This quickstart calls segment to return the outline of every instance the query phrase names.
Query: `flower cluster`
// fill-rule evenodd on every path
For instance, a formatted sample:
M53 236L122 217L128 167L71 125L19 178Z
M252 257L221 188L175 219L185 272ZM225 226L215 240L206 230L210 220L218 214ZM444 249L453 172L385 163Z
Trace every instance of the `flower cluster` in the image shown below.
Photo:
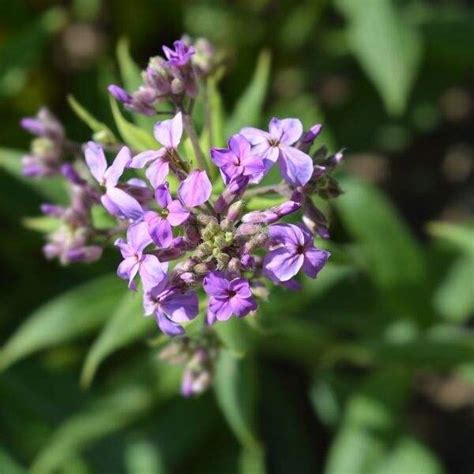
M158 56L150 58L147 68L142 72L143 83L137 90L130 93L117 85L110 85L108 90L117 100L121 102L131 111L150 116L156 115L156 106L167 101L180 105L185 97L194 98L198 95L198 79L203 78L212 73L217 65L215 52L213 47L206 39L198 39L192 46L189 38L174 41L173 49L163 45L164 57Z
M193 44L179 39L172 48L163 47L165 58L153 57L143 75L144 84L131 94L112 84L108 89L128 110L155 116L158 103L167 101L174 109L169 118L155 123L153 130L157 148L138 152L130 145L92 141L80 145L65 139L63 127L45 108L36 117L22 120L22 126L38 137L33 144L34 153L24 158L25 174L36 177L58 174L65 178L70 192L69 206L43 204L43 213L58 220L58 228L49 235L44 251L48 258L57 257L63 263L97 260L108 243L113 242L123 257L117 268L117 276L126 281L129 289L141 293L145 315L154 317L160 330L168 336L178 336L168 352L178 349L185 367L182 392L187 396L203 391L210 384L217 348L210 327L233 317L243 318L255 312L267 286L280 285L290 289L299 289L298 277L300 271L314 279L327 262L330 253L314 245L316 237L329 238L328 221L312 200L316 196L326 199L338 196L341 192L331 172L342 161L342 152L329 156L324 146L312 152L313 144L322 129L319 123L305 131L300 120L293 118L271 118L267 131L247 126L229 138L226 147L212 147L204 154L190 114L199 81L214 71L216 63L214 49L202 39ZM204 337L199 343L185 334L187 324L196 318L200 310L200 299L205 312ZM95 222L94 212L100 209L111 222L103 228ZM275 173L281 180L272 182Z

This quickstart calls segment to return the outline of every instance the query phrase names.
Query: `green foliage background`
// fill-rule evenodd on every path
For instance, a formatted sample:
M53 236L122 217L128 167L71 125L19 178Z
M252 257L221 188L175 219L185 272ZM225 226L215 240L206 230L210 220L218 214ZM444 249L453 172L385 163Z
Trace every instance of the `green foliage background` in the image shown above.
M0 329L0 473L221 473L430 474L473 471L474 341L472 330L474 303L474 245L472 167L473 152L472 27L474 12L468 1L376 0L249 1L79 0L63 3L42 0L2 2L0 25L0 145L1 284ZM299 116L307 126L322 120L326 128L320 140L332 149L347 146L347 163L340 177L345 194L328 209L332 222L331 263L316 281L304 281L304 292L296 294L278 290L263 307L255 324L234 320L218 329L227 345L217 368L214 390L194 400L182 400L178 395L180 371L157 361L156 328L141 316L139 303L111 273L118 260L112 249L98 265L62 268L41 258L42 236L32 231L40 201L62 193L54 182L32 185L19 177L19 159L29 139L18 127L19 119L46 103L63 119L71 136L84 141L91 133L69 108L66 96L71 93L102 122L114 124L105 88L112 81L132 82L135 72L122 37L128 38L132 56L139 65L183 33L210 38L231 58L221 84L226 134L245 124L264 126L271 116ZM144 135L119 123L113 132L140 142Z

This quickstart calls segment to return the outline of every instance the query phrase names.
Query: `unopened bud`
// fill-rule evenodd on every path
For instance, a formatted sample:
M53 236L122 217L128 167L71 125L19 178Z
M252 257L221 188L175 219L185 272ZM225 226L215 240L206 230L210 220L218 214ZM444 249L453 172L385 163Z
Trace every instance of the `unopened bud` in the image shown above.
M215 246L218 248L216 249L223 249L229 246L229 243L224 236L225 235L220 234L216 236L215 236L213 241Z
M196 250L195 256L198 258L203 258L211 254L213 250L213 245L209 242L204 242L198 246Z
M117 142L115 137L110 130L104 129L93 134L93 141L100 143L104 145L111 145L116 143Z
M52 155L55 155L57 151L57 147L55 143L50 139L45 137L40 137L42 138L37 138L32 141L31 145L31 149L33 154L41 157L48 157Z
M198 275L203 275L207 274L210 270L209 265L205 263L198 263L193 267L193 271Z
M201 234L204 241L207 241L211 239L220 232L221 229L217 221L211 221L203 230Z
M240 219L242 213L244 208L244 201L240 200L235 202L229 207L226 217L230 222L234 222Z

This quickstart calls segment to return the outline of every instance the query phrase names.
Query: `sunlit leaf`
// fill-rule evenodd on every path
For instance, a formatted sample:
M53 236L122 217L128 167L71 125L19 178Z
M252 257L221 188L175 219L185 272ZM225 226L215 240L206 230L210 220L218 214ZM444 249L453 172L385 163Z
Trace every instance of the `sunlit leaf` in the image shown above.
M127 91L132 92L136 90L143 82L140 69L131 56L130 51L130 45L127 38L120 38L117 44L116 53L122 81L124 86ZM148 117L138 113L133 113L132 115L133 121L143 129L147 131L151 131L154 123L159 120L153 117Z
M399 115L404 112L420 64L422 49L421 39L416 30L403 18L392 0L336 0L336 4L348 21L347 34L348 45L366 73L381 95L388 112L394 115Z
M150 440L145 438L140 438L130 442L127 446L125 452L125 461L128 474L136 474L140 473L147 474L164 474L167 472L158 446Z
M27 217L22 220L23 225L27 228L34 231L44 233L49 233L54 231L58 228L61 223L59 219L47 216L38 216L36 217Z
M112 112L115 122L120 134L127 145L138 151L143 151L149 149L157 149L159 146L150 133L133 124L124 118L115 99L111 97L109 99Z
M123 292L122 282L114 275L106 275L79 286L49 301L39 308L24 321L3 347L0 352L0 366L3 370L13 363L37 351L60 344L93 331L109 318L117 304L118 299Z
M227 121L226 132L227 137L239 131L244 126L257 126L260 118L264 101L267 93L270 70L270 53L267 51L262 51L258 57L257 64L254 74L249 84L237 102L233 112Z
M446 241L457 247L460 250L470 255L474 255L474 223L470 222L461 224L456 224L445 222L434 222L428 225L428 230L433 236Z
M214 387L218 403L228 423L232 429L235 435L243 446L253 451L261 449L256 430L256 376L253 361L249 356L244 359L237 358L226 350L222 350L217 364Z
M74 96L68 94L67 99L70 106L77 116L94 132L104 133L109 141L113 142L117 141L114 135L108 126L104 123L95 118L91 113L80 104Z

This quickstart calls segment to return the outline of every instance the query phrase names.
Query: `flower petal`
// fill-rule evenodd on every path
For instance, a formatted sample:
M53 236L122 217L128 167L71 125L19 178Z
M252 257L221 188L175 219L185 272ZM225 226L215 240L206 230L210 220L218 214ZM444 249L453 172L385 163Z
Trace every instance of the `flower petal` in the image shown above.
M165 183L158 186L155 191L155 197L156 201L159 205L161 208L166 209L171 202L172 200L171 194L170 194L168 185L169 184Z
M176 199L172 201L168 206L169 213L167 217L168 222L173 226L177 226L182 224L189 218L190 214L188 210L184 207L180 201Z
M270 137L269 133L259 129L252 127L245 127L240 130L239 134L243 136L251 145L257 145L263 143L267 143Z
M203 279L203 287L206 293L213 296L220 297L225 297L227 293L229 286L229 280L225 278L224 274L219 271L215 271L210 273Z
M139 272L143 287L144 290L147 291L155 287L161 283L166 277L167 265L160 262L156 256L152 255L145 255L142 260L140 266Z
M172 321L180 323L189 321L195 318L198 313L198 298L196 293L192 291L185 293L175 293L165 299L161 305L162 309Z
M132 221L139 221L143 216L143 210L137 200L121 189L113 187L107 189L106 194L102 196L101 201L110 213L118 217L128 219Z
M215 321L216 319L222 321L228 320L232 315L232 306L228 300L220 300L214 297L210 297L208 305L208 321Z
M153 187L155 188L161 184L165 183L165 180L169 173L169 164L167 160L161 158L156 160L152 163L150 165L147 169L145 174L148 179Z
M301 136L303 132L303 126L300 120L292 118L283 119L279 119L274 117L270 120L269 127L270 135L278 139L282 144L291 145L297 141Z
M123 146L119 152L111 165L107 170L104 175L104 180L107 187L115 187L124 171L124 170L129 164L131 160L131 153L129 147Z
M297 226L293 224L276 224L269 227L269 234L271 239L273 243L283 243L286 247L291 246L297 247L305 244L304 236L302 230Z
M167 335L172 337L184 334L184 330L179 324L175 323L168 318L161 310L156 313L156 321L161 331Z
M303 271L311 278L315 278L319 272L325 265L330 255L330 253L324 250L318 249L313 247L307 250L304 255Z
M183 130L182 116L180 112L171 119L159 122L156 123L154 127L154 135L156 140L165 147L170 148L176 149L180 142L182 136Z
M246 279L242 278L236 278L231 281L229 286L230 290L234 291L240 298L248 298L252 296L252 294L249 283Z
M196 170L191 172L187 178L179 184L178 194L184 205L190 208L198 206L206 202L210 197L212 190L212 185L205 171L201 170Z
M128 287L135 290L135 286L133 281L139 270L139 264L136 257L130 257L123 260L119 265L117 269L117 274L119 278L129 281Z
M238 296L234 296L236 297L231 298L230 302L232 309L233 314L239 317L242 317L246 315L251 311L254 311L257 307L255 300L253 297L246 298L242 298Z
M166 219L162 218L159 214L152 211L148 211L145 216L145 219L148 224L148 229L151 237L156 245L162 248L166 248L172 243L173 239L172 229L170 223Z
M279 281L287 281L296 275L303 265L304 260L304 256L300 254L294 254L283 247L269 252L265 256L263 264L265 271L269 272L273 276Z
M138 223L130 225L127 231L127 240L129 245L134 249L137 254L141 254L147 245L153 242L148 232L148 226L146 222L138 222Z
M164 154L164 150L162 149L158 150L149 150L142 152L137 155L133 157L130 163L130 168L142 168L146 166L149 162L157 159Z
M94 142L90 141L86 144L84 149L85 159L90 171L93 176L100 184L104 184L104 175L106 171L107 167L107 163L105 155L102 147Z
M296 186L303 186L310 180L313 173L313 162L310 156L295 148L285 145L280 145L280 151L279 164L281 173L284 179L290 184Z

